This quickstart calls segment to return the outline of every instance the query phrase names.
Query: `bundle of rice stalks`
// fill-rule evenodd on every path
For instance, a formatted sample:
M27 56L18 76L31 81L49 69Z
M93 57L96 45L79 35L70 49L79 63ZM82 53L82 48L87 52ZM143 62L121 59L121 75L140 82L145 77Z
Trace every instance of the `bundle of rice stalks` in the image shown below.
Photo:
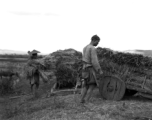
M36 71L37 69L40 74L41 79L42 77L43 82L46 82L51 79L57 78L57 83L59 88L71 87L75 86L75 85L77 78L78 75L77 70L80 66L81 62L81 53L71 49L68 50L58 51L44 57L43 58L32 61L29 63L25 65L25 73L27 77L27 78L31 78Z
M104 48L98 47L97 50L98 57L100 61L101 65L101 66L105 67L102 65L103 59L107 61L108 65L110 62L114 64L118 67L125 66L129 69L131 69L131 72L135 74L142 75L143 75L143 76L148 74L147 71L148 70L152 71L152 58L143 56L143 55L138 54L134 54L128 53L117 52Z
M40 64L42 63L36 60L30 60L32 61L28 61L26 65L25 63L24 70L24 75L25 75L27 79L31 79L32 78L34 73L39 70L42 70L46 67L42 64Z
M60 51L62 50L52 53L51 55L55 57L56 59L56 73L57 81L59 88L67 88L74 87L76 83L78 76L78 70L80 66L81 68L81 61L82 55L81 53L76 51L72 49L68 49L66 50Z
M77 71L71 67L63 64L60 64L57 69L56 75L57 79L57 81L59 88L70 88L75 86L77 78Z
M46 83L49 81L49 77L47 76L49 76L45 71L39 70L39 74L45 84Z
M36 70L35 68L27 65L25 65L24 68L24 76L28 79L32 78L32 77Z
M51 55L47 55L49 56L46 56L42 58L37 60L38 63L44 66L43 67L43 69L41 66L41 69L46 70L55 70L56 68L56 63L57 59L53 56Z
M51 80L52 79L56 81L56 76L54 72L55 71L51 71L39 70L39 74L42 79L44 83L50 82Z

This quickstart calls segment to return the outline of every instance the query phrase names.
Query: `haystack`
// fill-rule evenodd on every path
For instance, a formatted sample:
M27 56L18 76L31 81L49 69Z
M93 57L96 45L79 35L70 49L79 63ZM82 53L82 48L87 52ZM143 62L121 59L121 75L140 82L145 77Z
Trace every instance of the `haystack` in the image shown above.
M111 75L115 75L119 77L123 80L125 81L130 77L138 76L143 77L147 76L148 77L152 79L152 58L143 56L144 55L136 54L126 53L115 51L105 48L98 47L97 49L97 53L99 60L99 62L104 73L105 74ZM59 50L48 55L38 60L35 64L39 70L43 75L43 76L49 76L50 71L54 71L57 81L59 88L70 87L74 87L77 80L80 74L78 71L82 66L82 53L77 51L73 49L68 49L64 50ZM29 72L28 76L32 75L31 73L35 70L32 68L28 68L27 73ZM143 82L139 80L134 82L138 83ZM52 78L50 77L43 77L44 79L47 78ZM48 74L43 74L42 71L47 73ZM98 79L100 79L100 77L98 74Z
M131 75L129 74L140 76L145 76L145 75L150 77L151 75L152 77L152 58L144 56L140 54L136 54L126 53L121 52L113 51L109 49L98 47L97 50L98 57L100 62L100 64L104 70L104 71L109 72L113 74L122 74L122 75L126 74ZM127 72L129 73L126 73Z
M81 64L81 60L82 56L81 53L72 49L67 49L65 50L60 50L52 53L40 59L34 60L35 61L30 64L32 64L31 66L25 65L25 72L27 79L30 79L35 71L36 70L38 70L43 81L46 82L55 76L57 79L57 83L59 88L64 88L69 87L67 88L74 87L78 77L78 75L77 71L80 66L79 64ZM53 72L54 74L51 73Z

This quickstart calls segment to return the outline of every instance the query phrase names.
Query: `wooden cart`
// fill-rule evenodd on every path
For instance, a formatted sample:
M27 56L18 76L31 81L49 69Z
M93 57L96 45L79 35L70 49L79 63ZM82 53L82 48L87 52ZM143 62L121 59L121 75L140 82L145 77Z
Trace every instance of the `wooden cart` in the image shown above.
M99 81L99 91L104 99L111 100L121 100L124 96L125 95L129 93L133 95L133 94L137 93L137 94L142 96L148 98L152 99L152 79L146 76L142 77L137 76L133 76L127 79L123 80L119 77L114 75L103 75Z

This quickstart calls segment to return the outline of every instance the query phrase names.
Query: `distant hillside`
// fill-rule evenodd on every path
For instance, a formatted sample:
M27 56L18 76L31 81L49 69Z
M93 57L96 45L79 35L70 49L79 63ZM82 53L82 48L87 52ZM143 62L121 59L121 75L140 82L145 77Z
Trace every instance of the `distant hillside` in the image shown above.
M152 50L135 50L141 53L146 56L152 57Z
M152 50L126 50L128 51L123 51L125 52L139 54L141 54L145 56L152 57Z
M0 54L27 54L27 52L23 51L18 51L12 50L0 49Z
M6 54L10 55L8 54L12 54L23 55L27 55L27 51L22 51L10 50L4 49L0 49L0 55ZM44 53L39 53L39 55L47 55Z

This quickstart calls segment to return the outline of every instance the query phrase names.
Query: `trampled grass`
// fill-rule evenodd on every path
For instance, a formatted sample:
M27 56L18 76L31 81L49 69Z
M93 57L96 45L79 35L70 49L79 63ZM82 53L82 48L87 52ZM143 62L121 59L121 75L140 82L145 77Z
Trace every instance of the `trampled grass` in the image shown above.
M3 105L3 111L1 111L2 115L2 119L15 120L51 120L103 120L129 120L152 119L152 101L144 98L134 97L125 97L123 100L119 101L113 101L103 100L100 95L97 89L96 89L89 103L85 103L83 104L79 103L79 100L80 94L70 94L68 95L63 93L58 95L52 96L49 98L45 98L42 94L42 96L38 98L34 98L31 96L24 96L17 99L7 100L2 104L6 106L4 107Z

